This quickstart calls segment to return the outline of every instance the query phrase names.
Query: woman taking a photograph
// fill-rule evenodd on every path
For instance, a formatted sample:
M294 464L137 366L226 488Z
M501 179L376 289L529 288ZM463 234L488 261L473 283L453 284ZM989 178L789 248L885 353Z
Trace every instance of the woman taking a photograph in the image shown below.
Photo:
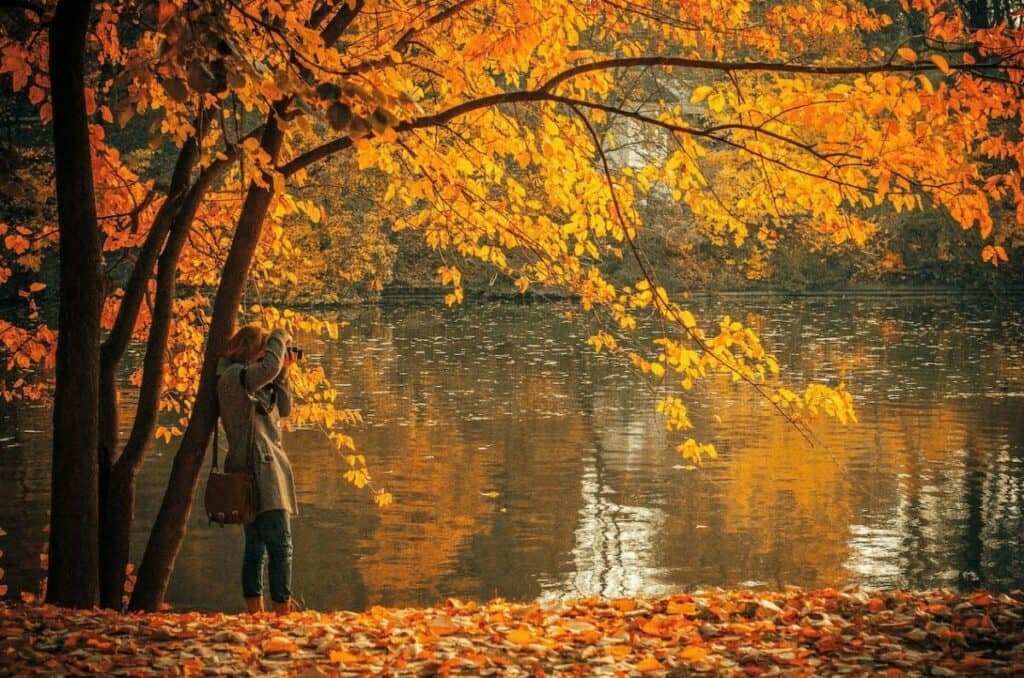
M296 361L295 354L287 349L292 339L284 329L277 329L269 333L254 324L238 330L231 339L218 365L218 398L221 418L229 446L224 465L225 473L246 471L250 439L255 447L253 459L259 502L255 521L244 526L245 542L242 569L242 588L247 611L253 613L263 611L263 565L268 555L269 591L275 613L286 614L291 608L292 541L289 517L298 511L290 462L282 447L280 419L289 415L291 408L291 395L287 381L288 368Z

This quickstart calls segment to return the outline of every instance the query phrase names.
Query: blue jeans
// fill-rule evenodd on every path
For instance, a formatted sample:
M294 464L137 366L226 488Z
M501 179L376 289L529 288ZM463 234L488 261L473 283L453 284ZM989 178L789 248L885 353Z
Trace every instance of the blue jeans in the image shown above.
M269 555L269 586L271 599L275 602L282 603L289 601L291 596L292 548L292 539L290 525L290 516L287 510L273 510L259 513L254 522L244 526L245 542L242 569L242 585L244 598L262 597L263 584L263 565L265 561L265 555Z

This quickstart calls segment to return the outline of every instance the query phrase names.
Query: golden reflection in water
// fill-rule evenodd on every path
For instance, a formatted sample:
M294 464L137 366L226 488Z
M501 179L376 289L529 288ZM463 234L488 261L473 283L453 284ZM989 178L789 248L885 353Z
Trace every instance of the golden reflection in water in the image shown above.
M352 432L378 483L394 493L397 504L382 511L342 479L346 464L317 431L291 431L285 444L293 460L302 514L296 520L296 586L310 604L321 609L430 603L445 597L644 595L711 585L865 585L913 588L980 583L1007 589L1024 583L1024 553L1018 536L1024 525L1024 359L1019 332L975 309L929 303L780 302L777 309L736 316L759 328L792 382L845 380L856 397L861 425L817 424L814 448L747 390L718 379L690 395L697 436L717 443L722 458L688 471L652 410L657 396L638 387L631 373L586 349L584 330L563 324L549 307L501 305L450 313L433 307L342 311L352 323L337 344L302 339L367 423ZM45 436L45 410L8 416L17 445L0 460L0 518L8 582L38 580L38 562L15 563L40 544L49 487ZM170 598L177 606L233 610L239 607L237 575L241 544L237 531L212 529L195 515L171 585ZM138 562L174 451L158 445L143 470L132 560Z

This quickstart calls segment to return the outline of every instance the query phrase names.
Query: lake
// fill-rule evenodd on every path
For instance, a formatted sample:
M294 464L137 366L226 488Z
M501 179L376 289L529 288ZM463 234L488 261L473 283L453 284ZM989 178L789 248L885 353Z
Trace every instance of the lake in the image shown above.
M291 431L285 441L294 466L301 515L294 519L295 589L313 609L430 604L448 597L483 599L649 595L711 587L816 587L1012 589L1024 586L1024 315L1020 299L973 295L732 296L694 297L692 307L706 326L726 312L758 329L768 350L778 356L787 384L845 381L855 398L860 424L844 426L826 420L813 426L813 447L748 388L716 378L687 396L697 439L715 443L721 456L696 470L673 451L680 438L666 432L654 408L660 392L642 385L630 368L585 346L592 327L564 318L565 305L550 303L475 302L450 310L435 302L349 307L335 311L347 323L338 342L303 340L309 362L324 366L348 406L361 410L365 424L351 431L378 484L394 493L395 505L381 510L342 478L347 464L318 430ZM23 404L0 410L0 543L10 598L38 586L49 500L49 407ZM241 529L208 526L199 506L177 563L167 600L176 608L240 611ZM175 447L157 443L140 476L132 560L138 562L164 487Z

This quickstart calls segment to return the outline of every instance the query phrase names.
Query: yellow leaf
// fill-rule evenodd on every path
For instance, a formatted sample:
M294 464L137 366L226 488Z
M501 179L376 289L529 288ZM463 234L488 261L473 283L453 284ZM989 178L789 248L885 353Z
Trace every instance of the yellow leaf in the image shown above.
M691 662L700 662L709 654L708 650L699 646L691 645L680 652L679 657Z
M897 54L902 58L907 61L911 63L915 63L917 59L917 55L915 51L906 47L904 47L897 50Z
M506 639L510 642L521 645L528 645L536 642L536 637L528 631L517 629L508 633Z
M710 86L705 85L696 88L692 93L690 99L690 103L695 104L699 103L708 97L708 96L714 89Z

